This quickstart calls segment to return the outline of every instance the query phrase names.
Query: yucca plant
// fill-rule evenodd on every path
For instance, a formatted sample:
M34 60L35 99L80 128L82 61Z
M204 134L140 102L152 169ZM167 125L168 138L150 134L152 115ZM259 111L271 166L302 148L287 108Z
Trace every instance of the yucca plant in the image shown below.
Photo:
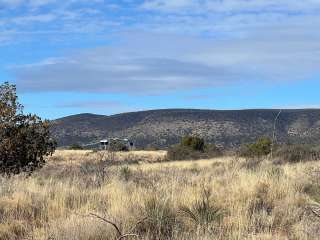
M128 166L124 166L120 168L120 178L127 182L129 181L133 174L131 170Z
M174 229L177 227L177 220L175 212L169 200L161 199L155 196L151 196L150 198L146 199L140 211L142 216L144 216L144 224L141 224L138 228L138 233L147 235L149 239L169 239L172 237Z
M203 189L202 191L201 198L193 203L191 207L187 206L180 206L179 211L182 217L189 219L192 223L206 231L212 223L216 222L220 222L223 216L223 210L218 206L216 206L212 200L212 193L210 189Z

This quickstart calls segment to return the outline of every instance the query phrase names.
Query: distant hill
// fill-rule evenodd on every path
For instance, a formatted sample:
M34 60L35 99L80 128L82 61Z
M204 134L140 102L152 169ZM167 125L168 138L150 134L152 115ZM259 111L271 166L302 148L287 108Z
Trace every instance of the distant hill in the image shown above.
M222 145L226 148L235 147L241 144L251 142L261 136L272 136L272 131L275 117L280 110L232 110L228 111L206 110L180 109L169 109L167 110L157 110L126 113L109 116L89 114L82 114L61 118L53 121L52 134L57 138L59 146L67 146L74 143L87 144L97 142L101 139L111 137L129 138L133 140L138 147L145 147L149 145L161 147L166 147L179 141L181 137L189 134L201 136L210 142ZM276 129L276 135L279 142L306 143L320 143L320 109L302 109L300 110L283 110L277 122Z

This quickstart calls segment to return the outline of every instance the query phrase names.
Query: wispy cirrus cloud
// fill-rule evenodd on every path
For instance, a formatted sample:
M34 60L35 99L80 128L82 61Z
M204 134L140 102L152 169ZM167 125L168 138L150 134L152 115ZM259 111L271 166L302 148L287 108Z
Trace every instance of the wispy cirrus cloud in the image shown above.
M231 13L240 12L256 12L260 11L265 12L285 12L283 13L294 12L292 11L299 13L309 11L315 11L319 9L320 5L319 1L315 0L298 1L284 0L264 0L258 1L236 0L205 0L201 1L195 0L146 0L141 6L142 9L167 12L174 12L178 13L182 11L191 11L195 13L204 12L227 12Z

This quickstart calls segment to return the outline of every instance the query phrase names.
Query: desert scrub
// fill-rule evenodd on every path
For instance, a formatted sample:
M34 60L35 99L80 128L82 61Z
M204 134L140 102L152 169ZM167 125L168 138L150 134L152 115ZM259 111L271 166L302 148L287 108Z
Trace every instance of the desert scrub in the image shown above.
M274 162L277 164L294 163L311 161L315 161L320 159L320 153L319 149L313 146L307 145L283 145L278 147L274 155L275 159Z
M320 170L320 162L300 162L295 164L273 165L271 161L262 159L258 167L253 170L242 166L245 160L228 157L207 160L148 163L142 163L138 165L106 165L102 168L99 160L93 158L94 154L82 154L78 162L73 151L71 155L64 151L58 163L48 159L48 164L30 176L16 176L9 178L0 178L0 239L18 240L23 239L44 240L53 239L57 240L82 239L116 239L118 236L113 227L95 218L85 216L95 213L116 222L123 232L138 234L141 239L171 239L176 240L193 239L212 239L216 240L229 239L254 239L258 240L277 239L317 239L319 235L320 221L307 209L310 203L317 200L318 190L317 184ZM134 225L141 220L143 224Z

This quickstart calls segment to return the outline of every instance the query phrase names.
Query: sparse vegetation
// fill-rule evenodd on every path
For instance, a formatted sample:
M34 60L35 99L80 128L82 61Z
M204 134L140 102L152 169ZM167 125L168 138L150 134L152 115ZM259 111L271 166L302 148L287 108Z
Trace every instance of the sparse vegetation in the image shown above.
M320 158L320 150L317 148L313 146L309 145L281 145L283 146L279 146L275 153L275 162L278 163L294 163L306 161L312 161L319 160Z
M0 178L0 239L11 240L29 239L40 240L53 239L57 240L82 239L115 239L128 234L124 239L167 239L180 240L184 239L245 240L293 239L306 240L317 239L320 221L310 209L310 204L319 199L319 182L320 162L312 161L281 165L275 165L270 161L262 159L258 167L249 169L243 167L244 159L226 157L207 160L150 163L146 161L139 164L119 166L100 161L95 153L88 151L58 151L54 156L49 158L46 165L29 177L22 175ZM110 224L94 216L100 216L118 226L119 232Z

